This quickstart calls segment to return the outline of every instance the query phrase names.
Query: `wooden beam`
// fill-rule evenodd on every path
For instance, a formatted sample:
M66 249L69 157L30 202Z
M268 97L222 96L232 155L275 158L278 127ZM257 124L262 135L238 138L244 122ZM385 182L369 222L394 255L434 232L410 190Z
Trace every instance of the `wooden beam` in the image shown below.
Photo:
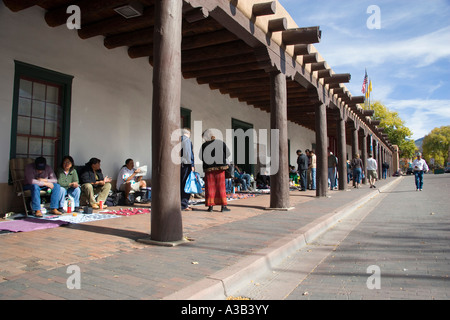
M104 46L109 49L111 49L123 46L129 46L127 47L138 46L153 43L153 39L154 27L149 27L151 28L147 28L125 33L123 33L111 36L105 37L104 42Z
M218 77L219 76L213 76L197 78L197 81L199 84L224 83L235 81L244 80L253 81L253 79L256 79L267 78L267 74L265 71L261 70L257 70L253 71L250 71L232 74L222 76Z
M330 69L324 69L326 70L322 70L318 71L318 77L319 79L323 78L327 78L332 76L331 71Z
M312 72L321 70L326 69L328 69L328 66L326 62L324 61L321 62L313 63L310 65L311 71Z
M317 63L318 57L318 53L311 53L313 54L305 55L303 57L303 64Z
M308 28L304 28L290 29L282 32L282 40L285 45L310 44L319 43L321 39L321 32L319 27L310 27Z
M254 4L252 8L252 13L255 17L267 15L272 15L276 13L276 1L269 1L271 2L260 3Z
M294 46L294 55L299 56L309 55L311 50L311 45L307 44L299 44Z
M38 4L39 1L33 0L3 0L4 3L7 8L14 12L18 12Z
M123 0L96 1L89 0L82 0L75 3L80 9L82 16L82 22L88 21L94 17L98 16L99 12L110 10L114 8L124 4ZM50 10L45 13L45 19L47 23L50 27L56 27L65 24L70 14L67 13L68 4L66 4Z
M260 69L260 65L256 61L251 63L241 64L237 64L233 66L229 66L212 69L192 71L187 72L183 72L183 77L187 79L192 78L208 77L213 76L218 76L237 73L242 72L258 70Z
M346 83L350 82L351 76L350 74L335 74L328 78L325 78L324 81L325 84L340 83Z
M121 16L114 17L107 19L85 26L78 30L78 34L80 38L85 39L100 35L108 36L109 35L122 33L137 29L142 29L154 26L155 8L152 6L144 9L144 13L142 16L131 19L126 19Z
M268 22L268 28L269 32L278 32L287 30L287 19L285 18L280 18L278 19L273 19Z

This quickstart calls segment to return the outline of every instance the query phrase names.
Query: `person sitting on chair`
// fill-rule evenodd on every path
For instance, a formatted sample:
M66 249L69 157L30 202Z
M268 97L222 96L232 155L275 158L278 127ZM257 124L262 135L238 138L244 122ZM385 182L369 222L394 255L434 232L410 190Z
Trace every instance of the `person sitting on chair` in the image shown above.
M56 175L50 166L46 164L46 159L43 157L37 157L34 162L25 167L25 176L23 189L31 191L31 208L37 218L43 216L41 209L41 198L40 194L41 190L46 191L51 190L50 206L51 214L61 215L62 213L58 211L61 195L60 185L57 182Z
M111 183L112 179L108 176L104 177L102 172L100 168L100 164L101 160L97 158L91 158L89 161L81 171L80 175L80 179L82 195L89 201L89 205L94 209L99 209L99 201L105 202L108 196L109 192L111 188ZM96 202L95 195L99 194Z
M127 159L119 172L117 180L116 187L118 191L123 191L125 196L125 203L128 205L132 205L128 198L131 190L136 191L134 192L140 191L141 188L146 188L146 184L145 180L142 180L142 176L135 176L141 171L139 168L137 169L134 168L134 163L133 159Z

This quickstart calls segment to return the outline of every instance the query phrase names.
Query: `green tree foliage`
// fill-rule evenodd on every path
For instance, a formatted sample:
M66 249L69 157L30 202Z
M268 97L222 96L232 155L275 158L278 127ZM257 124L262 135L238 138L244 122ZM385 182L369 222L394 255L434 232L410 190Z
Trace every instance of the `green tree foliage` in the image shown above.
M444 126L442 127L433 129L429 134L424 137L423 144L423 149L424 157L428 163L432 157L435 161L435 165L442 166L446 165L450 143L450 126Z
M400 157L408 158L412 158L416 150L415 142L411 140L412 132L409 128L405 126L404 121L400 118L398 113L391 111L379 101L377 101L371 104L371 108L375 111L373 118L375 120L379 120L380 122L379 128L380 127L384 128L384 133L388 135L388 140L394 145L398 145L400 154Z

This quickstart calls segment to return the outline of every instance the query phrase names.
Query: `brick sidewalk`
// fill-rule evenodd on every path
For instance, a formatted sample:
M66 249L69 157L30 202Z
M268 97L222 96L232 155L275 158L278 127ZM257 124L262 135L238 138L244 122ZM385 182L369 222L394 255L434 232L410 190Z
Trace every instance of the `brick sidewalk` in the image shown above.
M161 299L239 261L303 226L374 191L365 185L360 189L350 189L346 192L330 191L329 198L316 198L313 191L302 192L296 191L291 192L291 206L296 208L288 212L264 211L269 205L270 195L262 195L252 198L231 201L229 205L231 212L224 214L217 211L209 213L204 206L198 206L196 211L183 212L184 235L195 240L174 248L145 245L134 240L147 237L150 231L150 214L124 217L31 232L1 234L2 248L0 255L0 299ZM69 276L67 270L70 265L77 265L81 271L81 289L68 289L66 283ZM392 178L379 182L380 186L397 178Z

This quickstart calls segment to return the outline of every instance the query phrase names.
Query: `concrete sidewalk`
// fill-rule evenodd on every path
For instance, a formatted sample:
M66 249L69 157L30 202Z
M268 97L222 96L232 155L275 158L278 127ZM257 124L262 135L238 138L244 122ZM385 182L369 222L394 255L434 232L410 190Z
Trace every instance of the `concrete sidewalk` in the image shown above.
M135 240L148 237L150 229L150 214L137 215L30 232L1 234L0 269L0 299L148 299L152 300L165 299L174 300L197 299L224 299L243 283L268 270L292 252L305 245L353 210L402 178L390 178L378 182L376 190L363 185L360 189L350 188L346 191L329 191L328 198L316 198L314 191L291 191L291 211L268 211L270 196L264 195L229 202L229 206L232 211L224 214L218 211L207 212L205 206L199 206L192 212L183 212L184 235L193 240L177 247L166 247L146 245ZM80 272L80 289L69 289L68 284L75 275L73 267Z

